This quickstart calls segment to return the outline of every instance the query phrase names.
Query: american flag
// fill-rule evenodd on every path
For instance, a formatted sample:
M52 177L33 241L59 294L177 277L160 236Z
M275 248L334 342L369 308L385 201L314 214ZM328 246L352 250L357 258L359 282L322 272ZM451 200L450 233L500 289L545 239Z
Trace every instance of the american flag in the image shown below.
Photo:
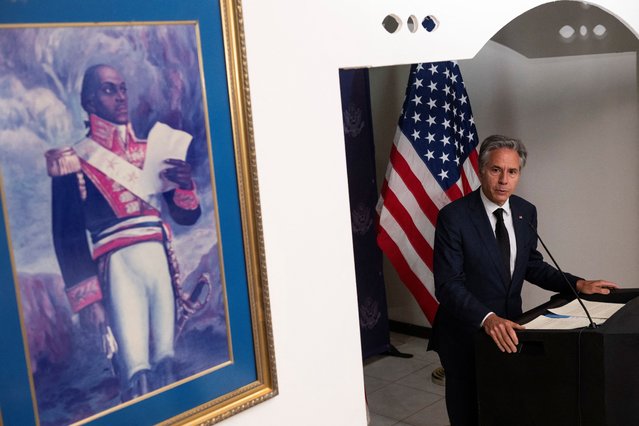
M479 186L477 145L478 138L468 97L457 62L428 63L412 65L405 99L377 208L379 219L377 242L417 301L429 322L433 324L438 305L435 295L432 271L435 226L439 210L448 203L470 192Z

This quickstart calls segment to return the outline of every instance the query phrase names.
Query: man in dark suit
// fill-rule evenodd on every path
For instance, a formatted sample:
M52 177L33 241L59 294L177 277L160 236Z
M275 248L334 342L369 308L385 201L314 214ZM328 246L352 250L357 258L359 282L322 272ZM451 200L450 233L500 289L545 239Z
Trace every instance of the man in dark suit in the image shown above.
M450 204L440 210L436 230L434 252L434 273L436 296L440 304L434 323L430 347L438 352L446 374L446 404L452 426L476 425L478 421L477 396L475 378L473 335L481 328L489 334L502 352L514 353L518 342L516 330L525 328L512 321L522 314L521 290L524 280L551 291L560 292L570 291L560 272L545 262L537 247L537 236L530 226L537 227L537 213L534 205L513 194L528 156L524 145L517 139L496 135L485 139L480 148L479 163L481 188ZM599 293L606 294L617 285L604 280L588 281L567 273L568 282L579 291L586 294Z

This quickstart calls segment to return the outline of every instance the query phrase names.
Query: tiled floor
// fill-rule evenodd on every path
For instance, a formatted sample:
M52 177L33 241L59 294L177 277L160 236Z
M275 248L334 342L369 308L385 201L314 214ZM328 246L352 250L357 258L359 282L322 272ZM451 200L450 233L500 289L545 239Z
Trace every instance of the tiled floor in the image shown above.
M433 383L431 379L431 374L434 369L441 366L436 352L426 352L427 340L420 338L391 333L391 342L400 352L413 354L413 358L403 358L388 356L377 356L367 359L364 364L364 377L371 422L371 426L445 426L450 424L446 412L444 397L444 387Z

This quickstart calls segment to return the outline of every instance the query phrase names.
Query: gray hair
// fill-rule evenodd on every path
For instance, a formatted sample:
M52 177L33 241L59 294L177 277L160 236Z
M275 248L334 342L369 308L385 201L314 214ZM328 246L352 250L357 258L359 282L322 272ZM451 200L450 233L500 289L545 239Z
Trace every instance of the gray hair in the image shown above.
M527 155L527 151L525 146L519 139L500 135L491 135L482 142L479 153L479 170L482 171L487 162L490 152L496 149L505 148L511 149L516 151L519 157L520 169L523 169L526 163Z

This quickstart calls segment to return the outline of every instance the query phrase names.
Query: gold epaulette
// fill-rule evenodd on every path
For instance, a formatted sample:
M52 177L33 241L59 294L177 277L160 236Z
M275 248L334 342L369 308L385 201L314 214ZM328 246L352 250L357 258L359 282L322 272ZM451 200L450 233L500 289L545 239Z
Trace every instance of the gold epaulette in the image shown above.
M72 147L62 147L64 148L59 148L48 150L45 154L48 175L52 177L57 177L80 172L81 170L81 164L79 158Z

